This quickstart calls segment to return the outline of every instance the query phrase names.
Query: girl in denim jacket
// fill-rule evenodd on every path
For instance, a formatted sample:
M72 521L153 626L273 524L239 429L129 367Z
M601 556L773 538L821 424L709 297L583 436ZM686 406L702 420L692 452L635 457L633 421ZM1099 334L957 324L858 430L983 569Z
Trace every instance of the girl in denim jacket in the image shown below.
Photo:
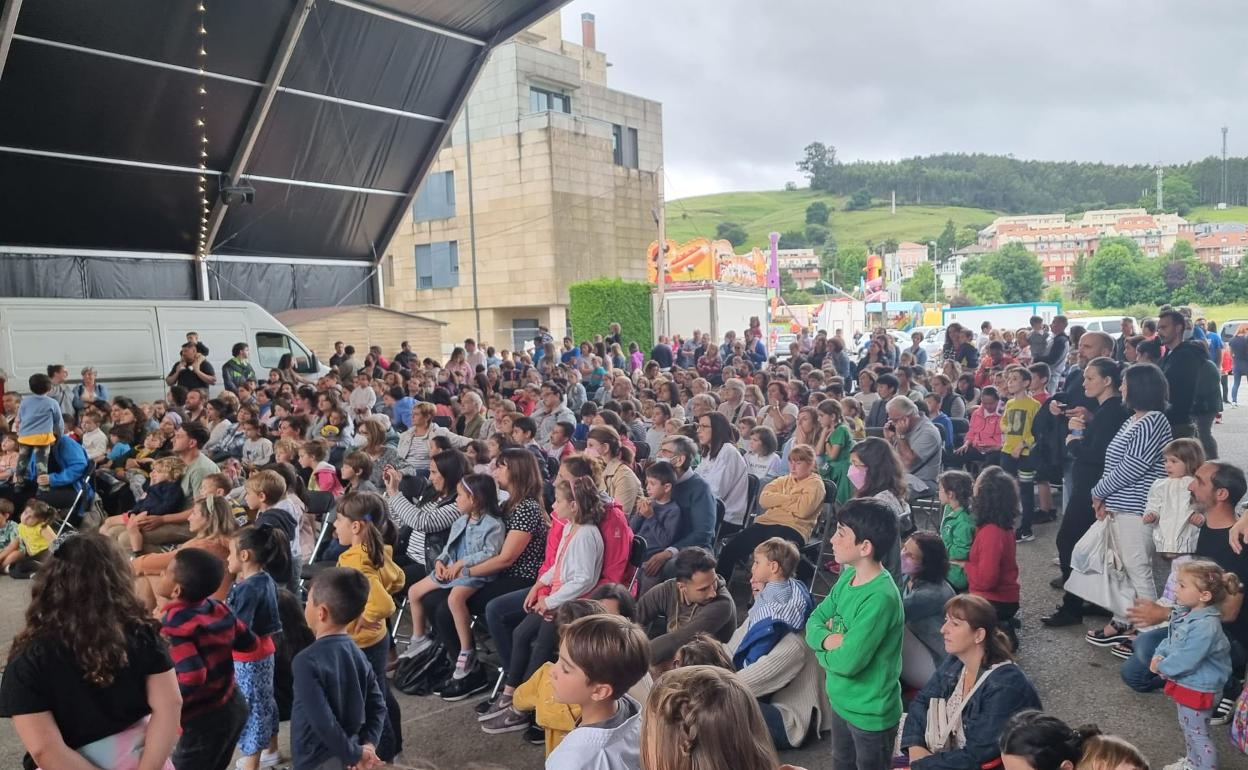
M1176 605L1172 611L1167 639L1158 646L1150 664L1150 670L1166 679L1164 690L1176 703L1180 725L1184 733L1187 749L1186 758L1170 766L1187 770L1213 770L1217 763L1216 747L1208 732L1213 709L1231 672L1230 645L1223 631L1219 607L1226 598L1240 593L1241 585L1236 575L1225 571L1212 561L1187 561L1179 567L1176 590Z
M433 575L426 576L411 588L409 606L412 612L413 638L404 656L413 655L433 644L433 638L427 636L420 598L436 590L449 588L448 605L452 614L461 647L453 675L455 679L463 679L473 667L474 647L468 599L493 578L471 576L471 568L499 554L506 534L506 530L494 480L486 474L470 474L460 482L455 506L465 513L452 524L445 547L435 562Z

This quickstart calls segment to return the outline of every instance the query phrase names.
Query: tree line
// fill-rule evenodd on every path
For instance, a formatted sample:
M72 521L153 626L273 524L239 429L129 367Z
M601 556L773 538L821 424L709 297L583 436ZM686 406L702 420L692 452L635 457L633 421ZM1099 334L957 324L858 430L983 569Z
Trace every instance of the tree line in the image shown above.
M868 161L840 162L834 146L815 141L806 147L797 167L809 180L810 188L851 197L847 207L862 208L865 198L886 199L895 191L899 203L977 207L1012 213L1077 212L1098 208L1144 205L1147 209L1155 205L1156 168L1150 164L1120 165L1101 163L1035 161L997 155L951 153L881 162ZM1164 167L1165 209L1183 214L1193 206L1221 202L1222 160L1211 156L1202 160ZM1228 204L1248 203L1248 156L1228 159Z

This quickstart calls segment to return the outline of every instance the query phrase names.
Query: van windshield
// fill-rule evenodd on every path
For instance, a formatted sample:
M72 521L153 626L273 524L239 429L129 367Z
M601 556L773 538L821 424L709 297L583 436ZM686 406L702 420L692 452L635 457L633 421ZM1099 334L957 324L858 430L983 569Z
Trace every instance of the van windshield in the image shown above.
M277 369L282 356L288 353L293 355L295 371L301 374L313 374L312 355L297 341L284 334L275 332L257 332L256 341L259 365L266 369Z

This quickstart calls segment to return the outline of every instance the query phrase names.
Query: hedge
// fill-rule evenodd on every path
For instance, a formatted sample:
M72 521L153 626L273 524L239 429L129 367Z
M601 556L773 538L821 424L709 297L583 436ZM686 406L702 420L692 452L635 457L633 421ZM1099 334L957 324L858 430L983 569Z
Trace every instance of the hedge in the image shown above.
M626 355L629 342L637 342L642 350L648 352L652 344L652 321L651 286L646 283L625 281L617 278L592 280L570 285L569 323L572 335L578 344L583 341L592 341L595 335L607 335L611 322L620 323L623 349Z

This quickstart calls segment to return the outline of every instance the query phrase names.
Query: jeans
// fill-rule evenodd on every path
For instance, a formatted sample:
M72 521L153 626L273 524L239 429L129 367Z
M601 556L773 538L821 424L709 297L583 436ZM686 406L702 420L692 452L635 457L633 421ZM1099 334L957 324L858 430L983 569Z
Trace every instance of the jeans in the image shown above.
M1210 736L1210 721L1213 709L1196 710L1176 703L1179 722L1184 734L1187 749L1186 758L1186 770L1215 770L1217 763L1217 749Z
M1139 632L1133 644L1132 656L1121 665L1120 675L1124 683L1134 691L1143 693L1160 690L1164 685L1164 679L1150 671L1149 667L1155 651L1168 634L1168 628L1162 628Z
M877 732L862 730L848 723L834 710L830 710L829 715L833 766L839 770L889 770L891 763L898 727L894 725L886 730Z
M529 590L527 587L498 596L490 601L485 607L485 619L488 631L497 648L504 670L510 670L511 655L514 645L513 633L526 618L523 604Z
M770 736L777 751L782 751L797 748L790 744L781 713L774 705L759 700L759 706Z
M390 646L390 638L387 634L378 642L362 651L372 667L379 686L385 698L387 706L387 715L377 747L377 754L384 762L390 762L402 749L402 717L400 708L391 691L386 673L386 668Z
M1152 568L1152 563L1155 547L1150 528L1142 522L1142 515L1110 511L1109 526L1114 528L1121 551L1124 569L1137 598L1156 600L1158 596ZM1114 617L1115 621L1124 624L1129 623L1125 617Z
M1032 523L1034 516L1034 464L1030 455L1023 455L1018 458L1013 457L1007 453L1001 453L1001 468L1018 480L1022 514L1018 530L1019 535L1027 535L1032 533Z
M1212 434L1212 427L1217 414L1210 413L1208 414L1194 415L1193 419L1196 425L1197 432L1197 436L1202 445L1207 460L1215 460L1218 456L1218 445Z
M507 669L506 684L511 687L517 687L522 684L543 664L551 660L558 647L558 638L554 621L546 620L539 614L527 614L512 633L512 648Z
M1231 398L1232 403L1238 403L1238 394L1241 377L1248 376L1248 369L1241 369L1237 367L1233 369L1231 376L1232 377Z
M234 753L234 748L248 715L248 707L241 693L236 689L230 699L223 705L207 713L182 721L182 732L174 749L171 759L176 770L224 770L229 766Z

